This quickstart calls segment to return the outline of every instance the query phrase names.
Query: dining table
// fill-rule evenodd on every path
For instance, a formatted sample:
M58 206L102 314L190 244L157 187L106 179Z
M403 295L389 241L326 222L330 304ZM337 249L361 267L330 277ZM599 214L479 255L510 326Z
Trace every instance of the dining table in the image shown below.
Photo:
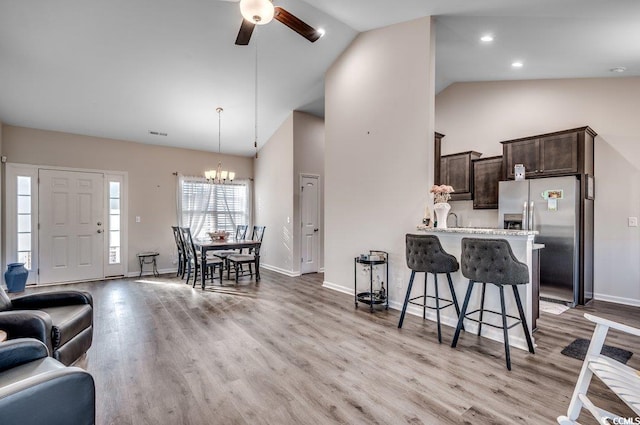
M201 269L201 281L202 289L205 289L207 260L207 252L221 250L238 250L243 249L258 248L258 253L261 241L249 239L238 240L234 239L215 240L209 239L194 239L194 246L200 251L201 255L200 265ZM256 257L256 269L259 269L259 254Z

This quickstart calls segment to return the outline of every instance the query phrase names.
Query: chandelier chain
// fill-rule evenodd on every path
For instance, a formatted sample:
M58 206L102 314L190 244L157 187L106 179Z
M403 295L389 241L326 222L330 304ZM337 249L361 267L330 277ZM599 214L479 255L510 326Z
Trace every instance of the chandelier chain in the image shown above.
M218 132L218 141L219 147L218 145L219 150L219 154L221 154L221 113L223 112L223 108L217 106L216 111L218 114L219 121Z
M258 44L256 41L255 46L255 76L254 86L255 90L254 121L254 138L255 158L258 158Z
M212 184L225 184L227 181L232 182L235 177L235 172L231 171L227 171L222 169L221 147L221 114L223 111L223 107L217 107L216 111L218 114L218 153L219 155L217 167L216 169L205 171L205 177L208 182Z

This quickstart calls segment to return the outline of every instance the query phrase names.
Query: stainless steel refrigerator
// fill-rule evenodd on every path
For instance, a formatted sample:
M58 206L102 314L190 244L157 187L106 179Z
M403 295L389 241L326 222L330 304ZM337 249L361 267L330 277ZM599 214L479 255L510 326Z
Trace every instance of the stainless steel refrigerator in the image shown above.
M577 305L579 300L580 232L580 191L579 180L574 176L542 178L519 181L499 181L499 227L505 228L537 230L539 234L535 236L535 242L546 245L540 253L540 298L564 303L571 306Z

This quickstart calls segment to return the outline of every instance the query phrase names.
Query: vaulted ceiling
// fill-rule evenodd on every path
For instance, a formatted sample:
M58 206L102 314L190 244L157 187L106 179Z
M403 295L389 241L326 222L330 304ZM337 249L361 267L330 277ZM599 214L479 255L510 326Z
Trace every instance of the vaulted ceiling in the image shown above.
M218 119L215 108L222 106L222 152L249 156L253 153L256 56L258 67L258 141L262 146L293 109L323 115L324 73L359 32L428 15L436 16L436 86L439 91L454 82L517 79L640 76L640 2L633 0L488 0L480 1L456 0L278 0L274 2L313 26L323 28L327 35L312 44L277 21L256 28L249 47L233 44L242 20L237 3L217 0L32 0L26 1L0 0L0 120L6 124L171 146L218 151ZM491 33L495 41L483 44L479 37ZM626 67L624 74L609 71L614 67ZM510 64L522 60L523 67L515 70ZM150 131L168 134L164 136L151 135Z

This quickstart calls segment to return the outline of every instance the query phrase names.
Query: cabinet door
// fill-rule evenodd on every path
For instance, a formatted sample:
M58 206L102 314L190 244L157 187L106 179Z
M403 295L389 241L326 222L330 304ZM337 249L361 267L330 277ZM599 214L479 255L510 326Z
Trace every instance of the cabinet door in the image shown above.
M454 193L465 193L471 191L470 184L470 160L469 155L462 155L456 156L449 157L446 164L448 181L445 183L453 187L455 191Z
M513 179L514 177L514 166L517 164L524 164L526 175L534 175L539 172L539 139L532 139L506 144L505 147L507 177Z
M502 176L502 170L503 158L502 156L483 159L473 160L473 209L498 209L498 190L499 182Z
M434 180L434 184L440 185L441 184L448 184L447 167L447 158L443 158L441 157L439 161L440 166L438 174L437 173L438 178Z
M443 156L441 158L441 184L451 185L454 189L454 193L451 194L451 200L472 200L472 177L471 160L480 157L481 153L470 151Z
M569 133L539 139L540 143L540 158L539 167L540 173L546 175L567 173L572 174L578 172L578 138L577 133Z
M436 132L434 134L434 184L438 185L441 184L442 177L441 176L441 167L442 163L441 156L441 147L442 139L444 136L443 134Z

